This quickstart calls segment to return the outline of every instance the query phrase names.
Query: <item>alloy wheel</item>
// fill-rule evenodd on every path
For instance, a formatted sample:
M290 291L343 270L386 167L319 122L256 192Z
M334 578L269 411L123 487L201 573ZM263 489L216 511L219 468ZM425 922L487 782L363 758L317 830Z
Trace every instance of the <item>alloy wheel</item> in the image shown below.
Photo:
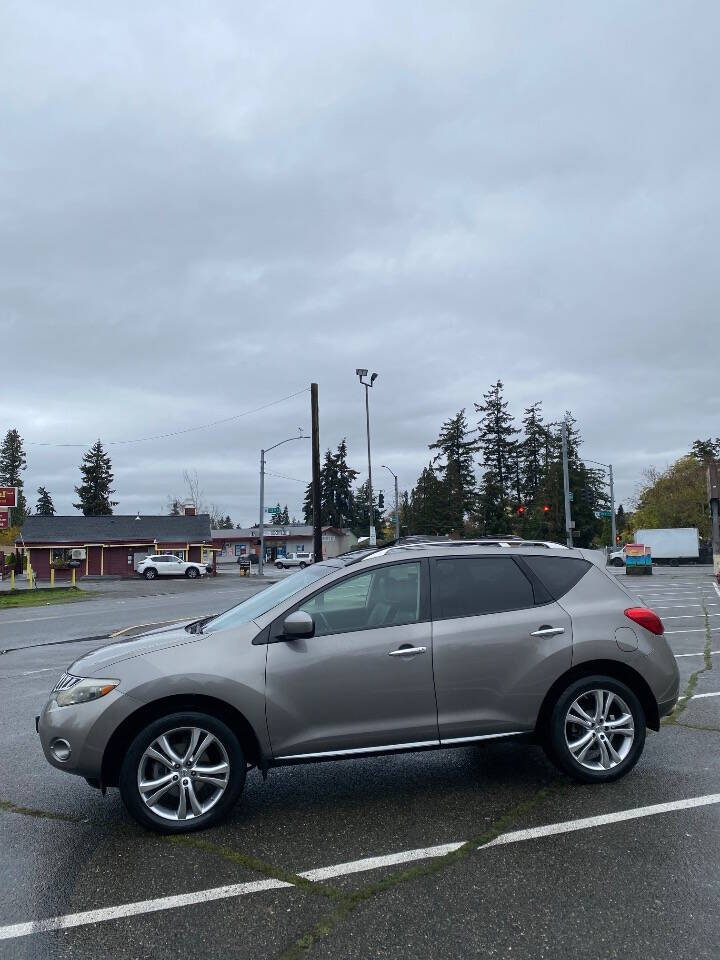
M226 749L218 738L208 731L197 727L181 727L169 731L152 741L143 753L138 766L137 783L139 793L146 807L155 815L165 820L182 821L196 818L212 809L219 801L227 789L230 775L230 765Z
M584 768L594 771L605 771L615 768L628 756L635 738L635 727L631 711L623 699L616 692L600 689L592 689L584 692L572 703L565 717L565 739L570 754Z

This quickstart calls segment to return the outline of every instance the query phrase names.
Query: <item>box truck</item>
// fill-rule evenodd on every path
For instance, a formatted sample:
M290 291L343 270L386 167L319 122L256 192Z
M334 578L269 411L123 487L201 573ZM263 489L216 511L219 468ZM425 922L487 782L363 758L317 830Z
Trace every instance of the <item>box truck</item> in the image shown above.
M700 555L699 544L699 536L697 528L657 528L655 529L639 529L634 532L634 542L650 548L653 563L676 565L680 563L697 563ZM610 563L616 566L623 566L625 562L625 553L624 549L615 551L610 556Z

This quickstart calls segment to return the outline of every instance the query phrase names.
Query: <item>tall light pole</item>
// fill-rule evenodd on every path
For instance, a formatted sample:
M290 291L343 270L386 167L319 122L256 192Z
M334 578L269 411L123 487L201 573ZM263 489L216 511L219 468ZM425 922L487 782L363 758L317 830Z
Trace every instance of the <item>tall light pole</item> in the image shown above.
M388 466L383 464L382 467L390 472L394 479L395 505L395 528L396 540L400 539L399 507L398 488L398 480L397 476Z
M368 374L368 370L357 368L356 373L360 382L365 388L366 425L367 437L368 469L368 495L369 517L369 540L371 546L376 546L377 540L374 519L371 462L370 427L369 414L369 388L373 386L379 374L372 372L369 383L364 379Z
M605 468L608 472L608 479L610 503L611 515L611 549L615 549L616 545L616 519L614 493L614 483L613 468L612 464L607 464L589 459L585 459L584 462L592 463Z
M563 421L561 429L563 478L565 519L567 546L572 547L573 543L569 480L568 441L568 433L567 422Z
M261 449L260 454L260 494L259 517L260 549L258 564L258 575L262 576L264 569L264 489L265 467L265 455L279 446L291 441L311 438L302 434L302 428L299 428L301 434L286 439L275 444L269 448Z

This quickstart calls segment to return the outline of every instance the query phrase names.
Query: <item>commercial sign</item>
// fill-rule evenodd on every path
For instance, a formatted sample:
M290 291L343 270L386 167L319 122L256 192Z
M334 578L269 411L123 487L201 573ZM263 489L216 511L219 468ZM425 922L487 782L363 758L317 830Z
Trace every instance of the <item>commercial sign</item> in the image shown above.
M0 530L9 529L9 511L0 509Z
M650 548L642 544L626 544L624 548L626 562L626 566L643 566L652 564L652 560Z
M0 507L13 507L17 506L17 487L0 487Z

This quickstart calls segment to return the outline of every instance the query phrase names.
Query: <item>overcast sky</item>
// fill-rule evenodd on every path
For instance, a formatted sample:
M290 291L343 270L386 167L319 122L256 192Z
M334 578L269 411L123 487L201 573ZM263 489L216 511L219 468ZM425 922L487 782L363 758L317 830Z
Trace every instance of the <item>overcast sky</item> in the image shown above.
M384 462L412 487L444 419L479 399L492 381L502 377L514 412L539 399L551 420L572 409L585 436L585 456L616 464L619 498L628 502L643 467L672 461L696 438L720 435L717 340L719 151L717 42L720 10L715 3L398 2L167 2L107 4L24 0L5 4L0 19L0 331L3 345L0 433L15 425L26 439L28 497L43 483L62 513L71 512L82 449L101 436L113 457L118 512L163 512L168 493L183 493L183 469L197 470L207 499L242 523L256 521L259 450L310 426L308 393L229 423L169 439L115 446L109 442L161 434L229 417L319 383L322 448L347 437L352 465L366 473L363 395L353 372L359 365L380 373L372 395L373 458L387 494L392 486ZM308 440L283 446L269 459L268 470L305 481L310 477ZM300 513L304 484L274 476L267 479L267 498Z

